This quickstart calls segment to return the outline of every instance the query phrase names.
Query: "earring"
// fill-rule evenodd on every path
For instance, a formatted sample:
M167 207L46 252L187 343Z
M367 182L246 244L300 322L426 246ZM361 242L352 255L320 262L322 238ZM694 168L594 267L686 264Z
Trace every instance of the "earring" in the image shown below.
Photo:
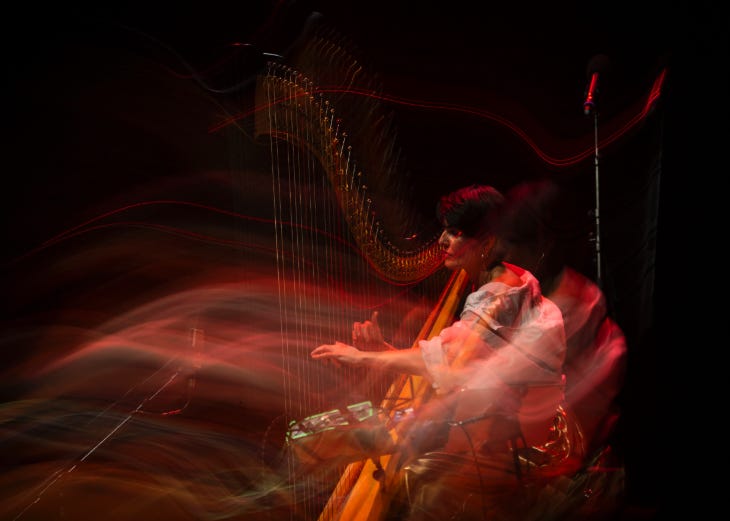
M535 271L540 267L545 257L545 252L542 252L542 253L537 262L535 266Z

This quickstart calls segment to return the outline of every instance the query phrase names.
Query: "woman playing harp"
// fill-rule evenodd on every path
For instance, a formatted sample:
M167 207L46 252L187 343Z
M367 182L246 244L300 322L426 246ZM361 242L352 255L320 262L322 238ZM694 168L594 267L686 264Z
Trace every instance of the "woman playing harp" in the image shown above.
M492 186L468 186L441 198L436 209L443 231L439 239L447 269L465 271L472 285L459 319L441 333L408 349L362 350L342 342L320 345L311 352L313 358L342 364L424 376L435 391L435 397L420 407L415 420L404 424L399 447L409 456L403 461L402 502L395 502L388 515L394 519L525 519L530 505L526 480L564 463L571 448L566 418L559 416L564 381L562 370L566 349L563 320L559 308L542 296L538 282L530 272L503 261L505 250L495 231L504 199ZM376 320L354 324L353 344L383 342ZM428 434L420 430L429 425Z

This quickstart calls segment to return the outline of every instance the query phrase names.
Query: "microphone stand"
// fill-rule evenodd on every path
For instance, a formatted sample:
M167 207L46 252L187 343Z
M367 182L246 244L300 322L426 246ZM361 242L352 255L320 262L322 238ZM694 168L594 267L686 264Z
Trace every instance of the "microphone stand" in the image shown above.
M594 107L593 113L594 117L594 162L595 184L595 209L594 213L595 219L595 241L596 263L596 281L599 288L602 288L601 254L600 241L600 206L599 161L598 128L598 114Z
M594 159L595 181L595 240L596 262L596 284L602 289L602 269L600 239L600 203L599 180L599 152L598 129L598 111L596 105L596 97L599 91L599 77L602 73L598 72L608 68L608 58L604 55L600 55L593 56L588 65L587 71L590 77L590 81L587 91L585 101L583 106L585 115L589 115L592 111L594 122Z

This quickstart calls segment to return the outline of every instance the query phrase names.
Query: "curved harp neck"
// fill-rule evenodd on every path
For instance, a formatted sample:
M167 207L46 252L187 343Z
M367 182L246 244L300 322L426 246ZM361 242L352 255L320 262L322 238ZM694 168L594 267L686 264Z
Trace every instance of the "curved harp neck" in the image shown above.
M348 134L344 128L344 122L338 118L334 107L322 92L318 91L307 77L287 67L272 62L267 75L260 77L257 91L257 106L266 108L256 120L256 133L293 144L303 149L321 165L331 185L349 229L358 247L376 271L386 278L396 282L403 283L419 281L434 273L441 265L442 253L434 236L415 246L404 248L386 231L367 186L363 172L357 168L355 152L348 142Z

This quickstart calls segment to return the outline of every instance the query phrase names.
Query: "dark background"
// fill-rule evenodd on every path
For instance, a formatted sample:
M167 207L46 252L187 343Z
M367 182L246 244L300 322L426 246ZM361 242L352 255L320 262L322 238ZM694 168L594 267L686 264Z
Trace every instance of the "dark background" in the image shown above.
M631 502L651 509L658 504L669 481L684 481L661 449L676 427L664 409L678 398L666 377L668 353L680 348L684 337L675 326L675 279L696 246L692 224L698 197L719 181L718 167L708 159L719 144L725 122L727 22L711 2L436 3L429 7L413 2L269 2L107 6L93 10L54 7L37 12L27 6L5 20L15 30L4 33L4 135L6 260L13 261L56 234L126 200L120 194L144 194L155 181L154 193L164 193L164 179L185 171L226 169L231 159L230 145L207 129L216 122L215 103L230 109L251 90L252 78L262 70L263 53L279 54L285 60L314 23L325 23L341 34L380 80L385 93L401 98L484 109L516 124L542 149L561 158L591 149L595 122L582 112L590 60L601 53L610 60L601 77L599 131L617 128L638 110L661 70L667 70L665 89L645 122L602 150L600 165L605 290L612 311L629 339L629 374L622 400L626 413L620 432ZM488 182L504 190L522 180L551 176L575 190L575 205L586 217L585 255L589 256L594 167L592 155L565 167L546 163L506 126L461 112L427 109L393 103L393 112L416 203L428 215L439 193L473 182ZM6 285L23 304L7 303L6 318L18 318L33 307L54 306L25 291L25 280L8 271ZM590 277L596 273L590 258L582 257L575 264Z

